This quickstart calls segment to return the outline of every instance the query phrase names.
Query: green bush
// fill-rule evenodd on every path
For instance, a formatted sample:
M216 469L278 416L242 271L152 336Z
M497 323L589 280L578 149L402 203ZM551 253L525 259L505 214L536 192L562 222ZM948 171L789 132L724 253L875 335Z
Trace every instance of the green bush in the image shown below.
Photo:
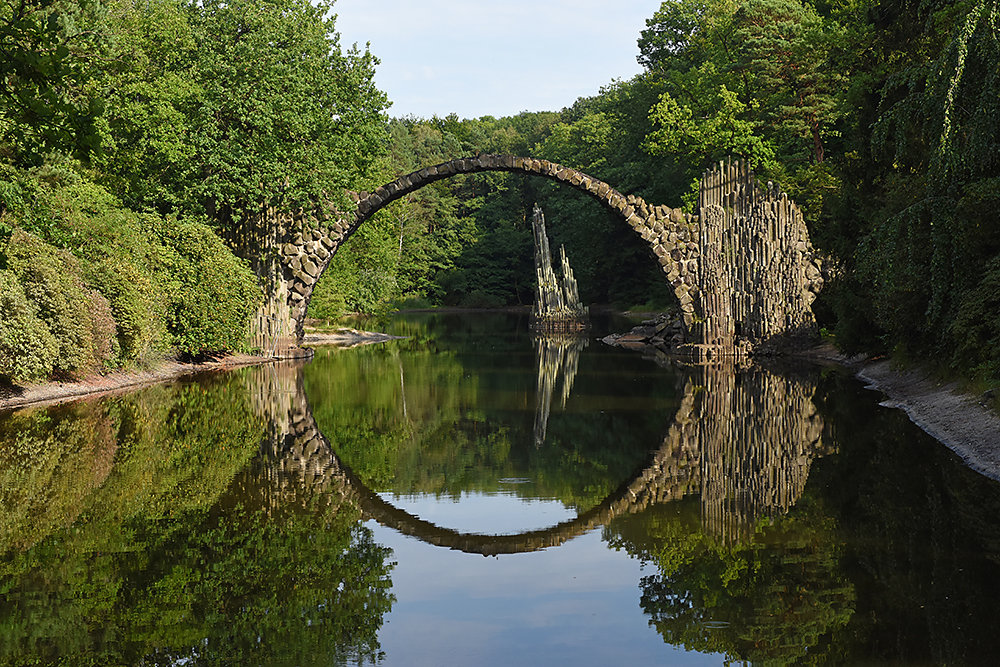
M38 316L58 342L58 352L53 364L54 371L72 374L86 372L102 361L99 351L106 346L106 341L95 341L91 324L94 308L92 293L84 286L78 261L68 252L59 250L23 230L14 229L6 250L7 267L18 277L27 297L38 307Z
M1000 289L1000 257L996 257L988 264L979 285L965 293L959 303L958 312L949 332L954 341L953 364L958 369L976 371L992 381L1000 379Z
M0 377L19 383L45 378L51 373L58 351L58 342L37 314L37 307L28 300L16 275L10 271L0 270Z
M256 278L245 262L235 257L217 236L206 225L190 222L165 221L161 233L165 254L163 258L169 276L167 322L172 344L182 353L192 355L200 353L243 349L246 343L250 318L263 299Z
M317 319L335 320L345 313L347 309L346 300L342 292L338 289L336 271L331 267L320 278L315 287L308 308L308 316Z
M109 301L99 292L89 288L85 290L89 299L90 307L90 315L88 323L94 363L109 368L117 365L120 358L120 348L117 338L117 325Z
M92 264L87 273L91 283L108 299L117 326L118 358L121 365L148 360L166 347L166 299L162 289L149 271L138 267L129 258L109 257Z
M505 300L501 297L491 293L487 290L483 289L476 289L463 296L460 303L461 306L471 308L499 308L505 306Z

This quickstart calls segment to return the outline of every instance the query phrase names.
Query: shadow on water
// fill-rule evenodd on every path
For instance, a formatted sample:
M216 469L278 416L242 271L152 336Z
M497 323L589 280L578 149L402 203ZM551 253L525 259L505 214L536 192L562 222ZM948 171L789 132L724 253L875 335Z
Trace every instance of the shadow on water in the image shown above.
M322 664L380 660L379 631L393 604L391 551L376 542L365 518L433 545L476 554L499 555L550 549L599 528L607 545L645 563L637 600L650 625L666 643L735 660L778 663L939 662L981 665L1000 651L991 614L1000 591L1000 495L998 485L971 472L841 372L811 368L718 365L661 369L629 355L580 342L531 340L464 319L458 334L448 324L402 323L414 336L407 342L346 352L321 350L311 365L281 364L150 388L123 397L0 415L0 664L235 664ZM419 493L457 502L468 492L554 500L573 510L573 517L544 528L499 535L454 530L393 504L391 499Z

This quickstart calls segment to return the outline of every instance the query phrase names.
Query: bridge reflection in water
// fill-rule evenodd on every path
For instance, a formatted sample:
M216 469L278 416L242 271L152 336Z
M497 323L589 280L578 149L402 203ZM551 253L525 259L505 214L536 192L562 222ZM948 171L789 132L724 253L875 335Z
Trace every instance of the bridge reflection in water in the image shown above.
M545 529L516 534L488 535L465 533L438 526L393 506L364 484L338 456L315 422L305 393L302 362L288 362L249 371L255 405L268 425L253 475L268 479L246 480L246 492L264 495L259 502L276 510L294 503L356 503L365 517L431 544L474 554L495 555L528 552L556 546L621 516L698 493L705 532L725 542L747 540L760 520L786 513L803 492L813 459L828 452L822 441L823 422L812 401L817 379L809 371L776 373L758 365L738 365L724 360L717 363L687 367L680 408L669 417L663 441L637 472L597 505L568 520ZM539 412L536 416L535 437L538 444L540 417L542 439L556 374L563 373L563 392L567 397L580 348L577 343L551 346L539 344Z

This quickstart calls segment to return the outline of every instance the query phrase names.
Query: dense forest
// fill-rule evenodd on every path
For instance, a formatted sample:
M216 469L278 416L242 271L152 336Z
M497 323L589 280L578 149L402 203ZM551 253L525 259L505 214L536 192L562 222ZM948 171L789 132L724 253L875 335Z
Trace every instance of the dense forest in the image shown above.
M2 0L0 18L0 375L16 382L147 363L168 354L238 349L260 296L253 274L220 241L228 226L264 204L290 208L326 201L347 205L345 190L366 190L423 166L478 152L528 155L564 163L655 203L694 206L696 177L713 162L733 154L750 162L760 177L779 183L804 209L815 245L826 255L831 279L814 308L822 325L846 351L888 352L990 380L1000 378L1000 229L1000 2L993 0L671 0L663 3L637 38L641 75L609 84L565 109L499 118L389 118L387 97L374 87L375 55L339 44L331 5L300 0L149 0ZM520 174L490 173L438 181L390 205L340 249L312 299L311 315L332 318L345 311L380 312L404 304L492 307L530 303L532 290L530 211L536 201L545 209L553 246L565 244L586 302L668 309L672 300L655 262L630 230L580 194Z

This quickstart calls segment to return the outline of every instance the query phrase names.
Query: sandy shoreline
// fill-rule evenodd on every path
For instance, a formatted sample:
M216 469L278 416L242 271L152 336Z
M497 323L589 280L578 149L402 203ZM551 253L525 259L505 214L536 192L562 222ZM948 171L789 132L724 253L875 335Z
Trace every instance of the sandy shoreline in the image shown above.
M85 397L96 396L134 389L204 372L225 371L247 366L258 365L274 362L274 358L235 353L216 360L200 362L165 361L148 370L117 371L103 375L92 375L76 381L64 382L50 382L9 390L0 387L0 412L35 405L50 405Z
M903 410L916 425L957 454L971 469L1000 482L1000 416L969 395L958 391L956 383L946 384L937 383L918 371L895 369L889 360L870 361L847 358L830 346L823 346L800 355L817 363L835 364L847 367L870 389L881 392L886 398L882 405ZM93 396L129 390L197 373L224 371L246 366L273 363L274 358L239 354L211 361L195 363L166 362L151 370L117 372L73 382L46 383L0 394L0 412L33 405L52 404ZM386 334L347 329L329 333L308 333L304 345L330 345L346 347L380 343L403 338Z

